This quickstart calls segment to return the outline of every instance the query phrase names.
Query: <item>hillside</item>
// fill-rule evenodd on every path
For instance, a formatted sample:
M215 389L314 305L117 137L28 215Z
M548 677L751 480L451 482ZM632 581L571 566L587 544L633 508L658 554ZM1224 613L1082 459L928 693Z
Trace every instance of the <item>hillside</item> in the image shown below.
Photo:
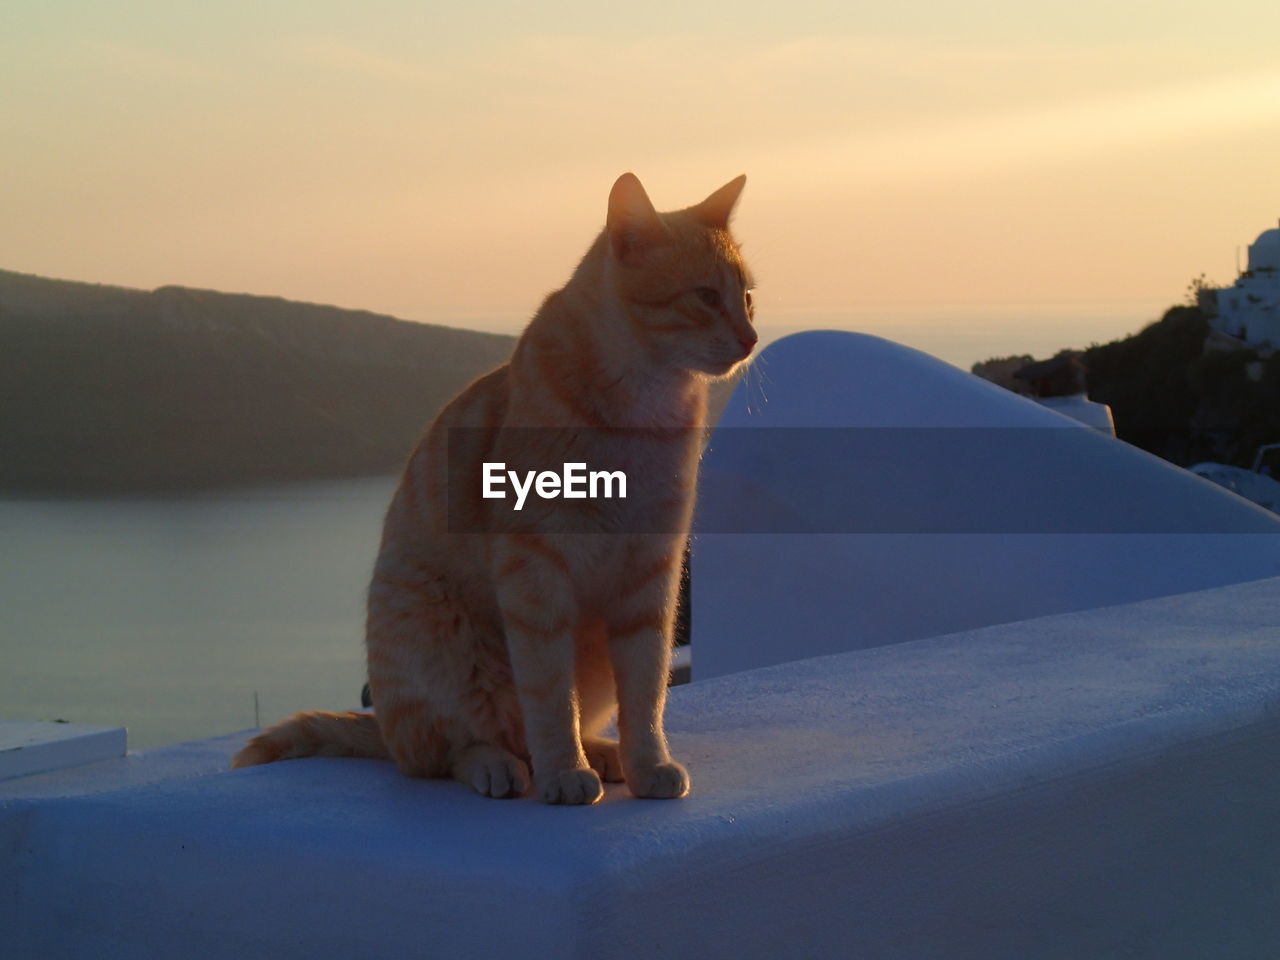
M1111 407L1117 437L1182 467L1212 460L1248 469L1260 445L1280 442L1280 353L1249 348L1228 349L1211 337L1209 320L1198 306L1185 304L1168 308L1160 319L1131 335L1103 344L1061 351L1054 359L1073 358L1083 369L1088 398ZM1027 393L1028 383L1013 376L1026 377L1033 364L1030 355L1014 355L973 364L972 373L1013 391ZM1039 392L1040 396L1062 395L1070 390L1053 393Z
M220 486L392 472L397 470L429 418L468 381L508 358L513 338L404 321L387 316L272 298L172 287L148 291L48 279L0 270L0 491L25 495L115 495L174 492Z
M1112 406L1118 437L1182 466L1212 460L1249 468L1259 445L1280 441L1280 355L1249 350L1205 350L1209 322L1196 306L1171 307L1161 319L1132 336L1104 345L1096 345L1083 352L1090 398Z

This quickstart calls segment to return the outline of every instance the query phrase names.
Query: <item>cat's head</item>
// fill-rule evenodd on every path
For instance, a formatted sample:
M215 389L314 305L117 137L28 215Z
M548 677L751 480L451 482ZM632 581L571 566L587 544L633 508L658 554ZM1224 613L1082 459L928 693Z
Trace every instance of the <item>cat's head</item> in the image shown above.
M657 213L639 180L629 172L617 179L610 194L606 230L608 268L605 273L632 331L649 354L664 365L714 376L725 376L750 355L759 337L753 326L752 277L727 226L745 182L745 175L737 177L694 206L669 213Z

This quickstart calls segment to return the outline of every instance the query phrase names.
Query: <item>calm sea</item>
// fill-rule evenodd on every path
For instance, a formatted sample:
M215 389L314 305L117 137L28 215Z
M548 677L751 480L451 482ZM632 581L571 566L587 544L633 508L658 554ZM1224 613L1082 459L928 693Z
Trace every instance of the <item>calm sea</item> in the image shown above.
M223 734L253 726L256 691L263 724L302 708L347 709L358 705L363 678L363 595L376 550L382 516L395 483L390 477L253 489L180 499L0 502L0 720L55 720L128 727L131 749Z

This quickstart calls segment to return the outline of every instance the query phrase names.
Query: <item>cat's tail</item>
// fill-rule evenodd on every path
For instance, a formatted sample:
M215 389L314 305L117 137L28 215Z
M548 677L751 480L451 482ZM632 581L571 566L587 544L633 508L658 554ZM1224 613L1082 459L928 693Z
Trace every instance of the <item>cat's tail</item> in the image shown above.
M232 758L232 769L307 756L352 757L387 759L389 755L381 736L376 718L370 713L309 711L300 713L266 730L254 737Z

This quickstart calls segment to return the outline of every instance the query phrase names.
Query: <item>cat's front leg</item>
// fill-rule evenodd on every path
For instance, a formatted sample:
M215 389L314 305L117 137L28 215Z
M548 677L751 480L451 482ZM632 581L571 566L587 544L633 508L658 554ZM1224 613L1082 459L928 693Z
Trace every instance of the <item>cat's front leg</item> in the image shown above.
M680 555L674 552L650 560L648 569L642 564L637 565L642 577L625 585L617 608L608 621L609 647L617 688L621 763L628 787L635 796L646 798L679 798L688 794L691 785L686 769L670 757L663 721L670 665L671 635Z
M532 762L536 793L542 801L554 804L592 804L604 796L600 776L592 769L585 754L580 735L578 702L575 691L575 648L573 631L577 613L566 561L550 539L531 534L507 537L497 563L497 595L523 719L526 742Z

